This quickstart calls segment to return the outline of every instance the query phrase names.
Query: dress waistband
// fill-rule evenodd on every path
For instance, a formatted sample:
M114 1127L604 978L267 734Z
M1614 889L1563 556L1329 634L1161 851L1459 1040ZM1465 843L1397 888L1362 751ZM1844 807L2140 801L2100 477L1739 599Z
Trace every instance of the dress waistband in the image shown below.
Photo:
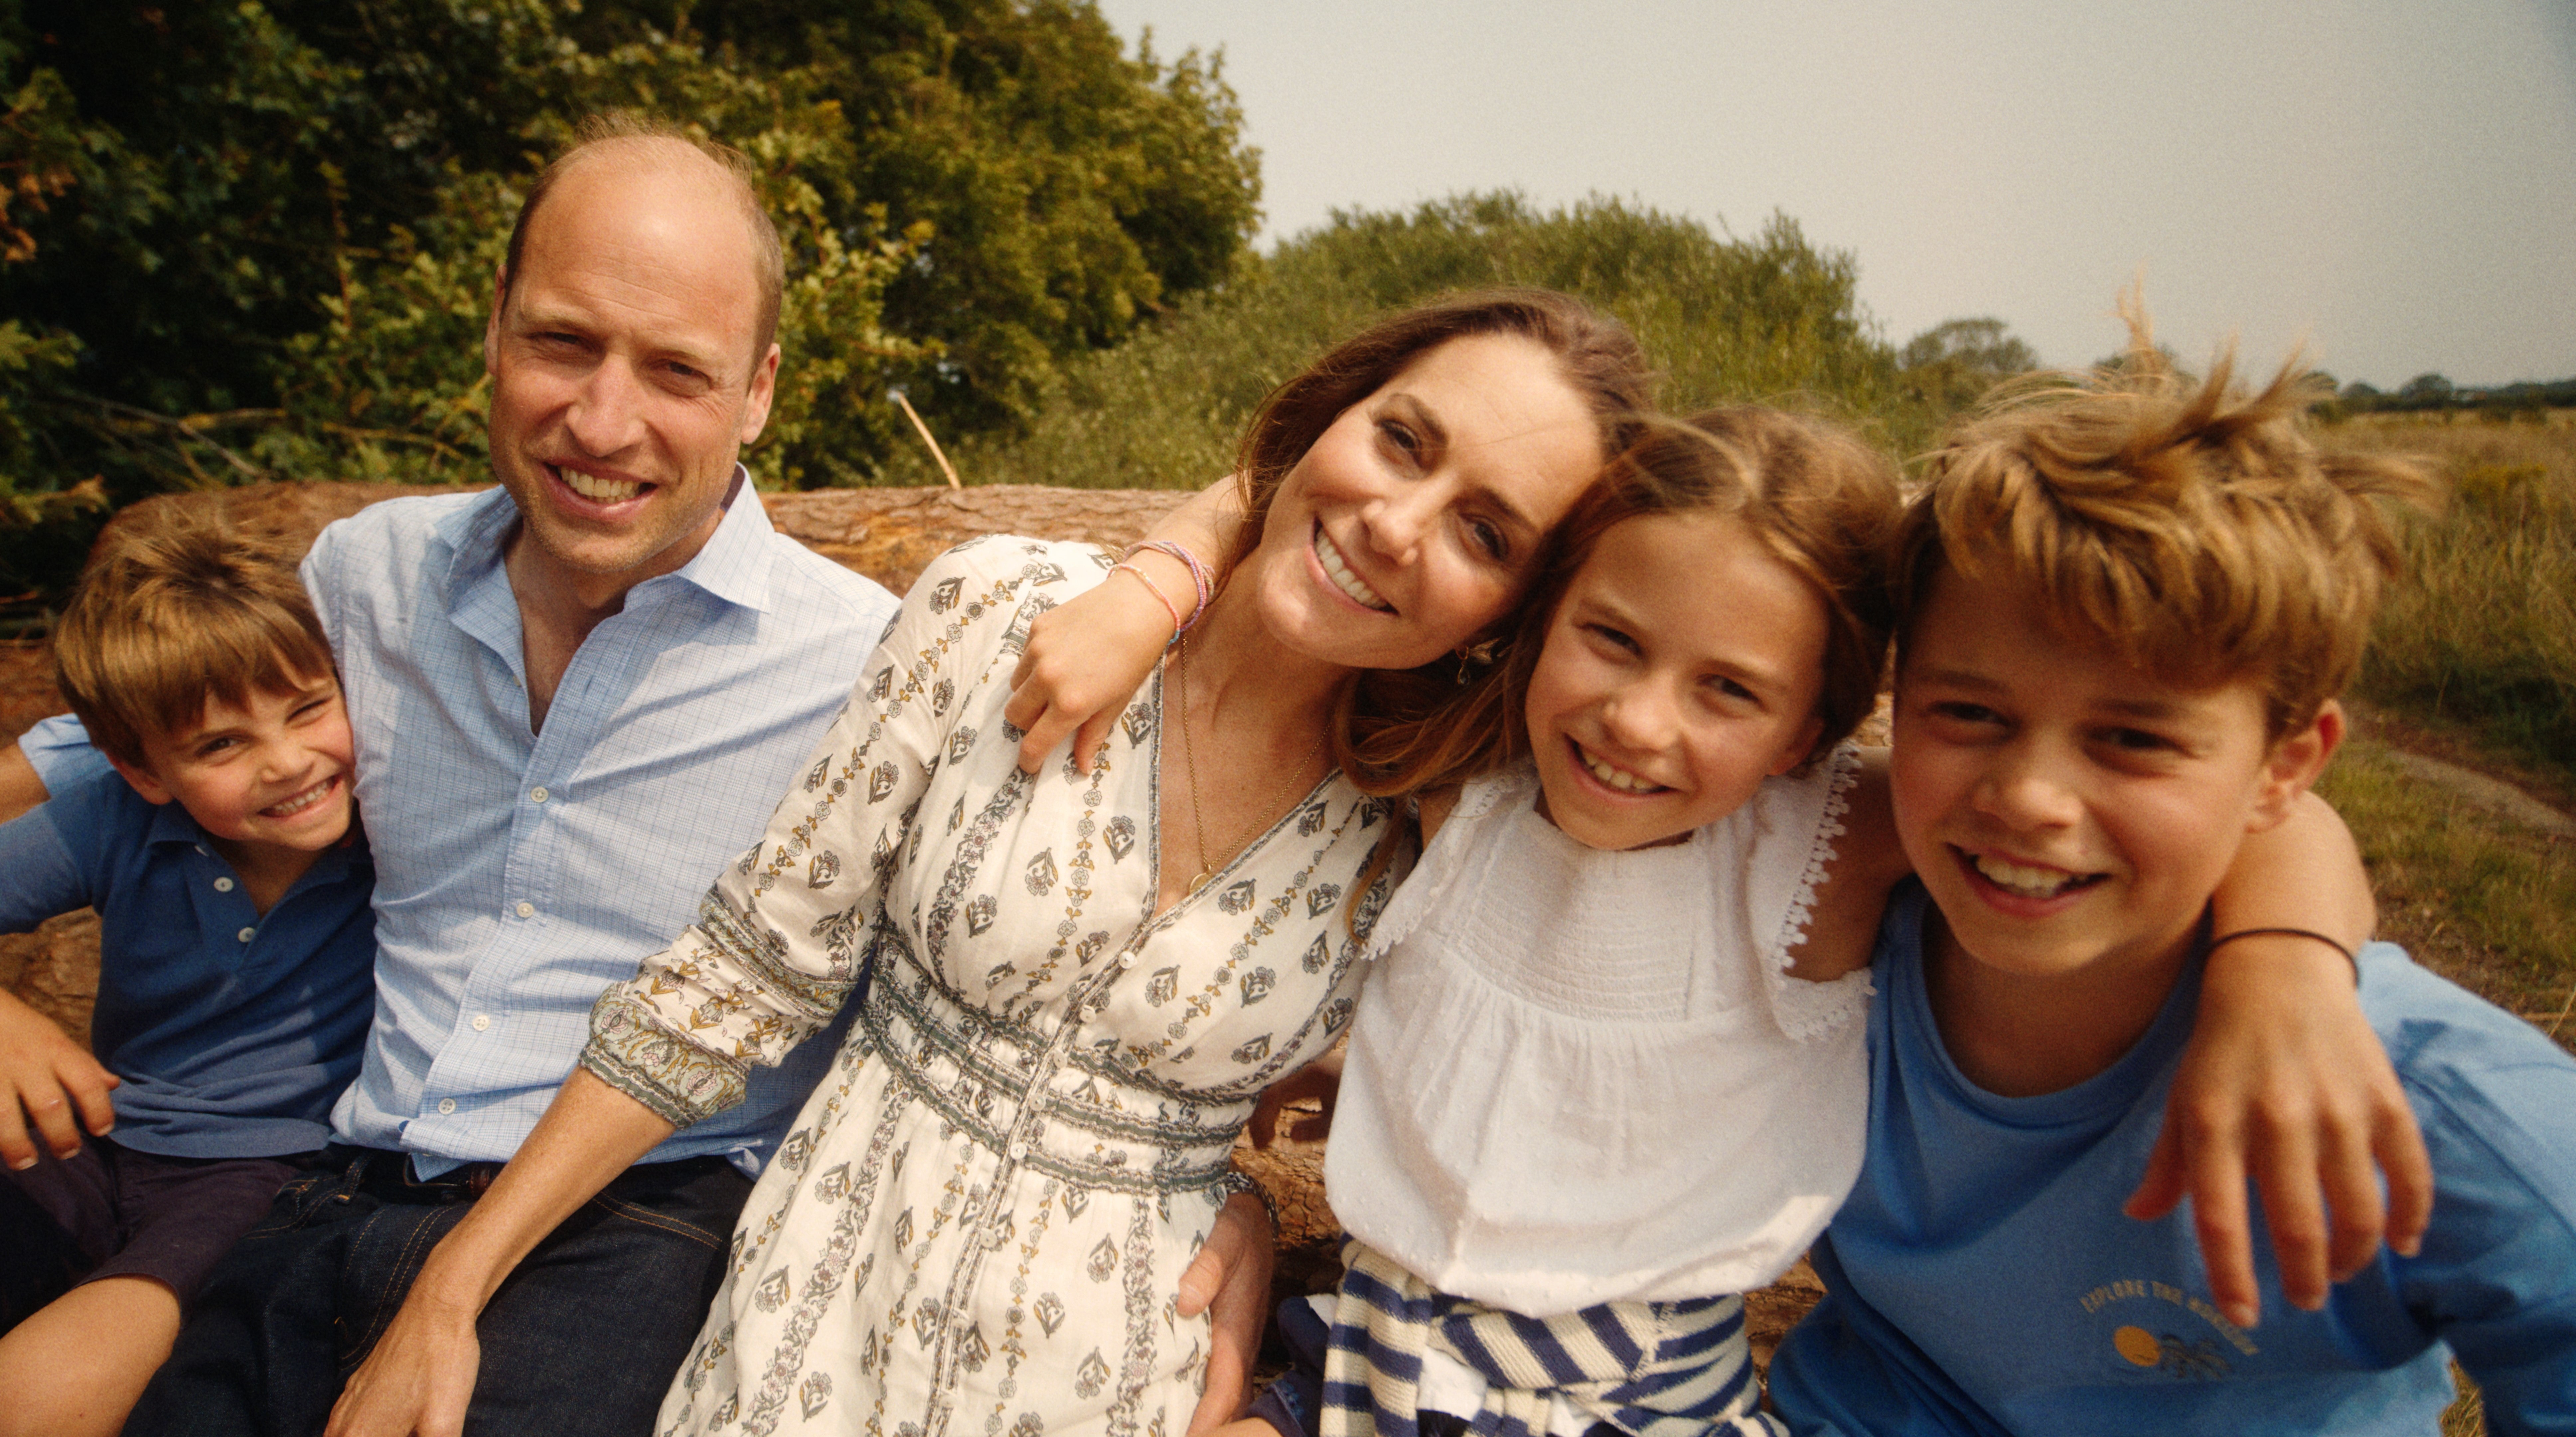
M915 961L899 934L881 929L871 957L873 973L859 1021L891 1072L906 1089L974 1141L1037 1171L1085 1186L1146 1195L1213 1188L1226 1178L1232 1147L1254 1105L1238 1100L1207 1101L1150 1085L1074 1046L1076 1015L1051 1034L958 1001Z

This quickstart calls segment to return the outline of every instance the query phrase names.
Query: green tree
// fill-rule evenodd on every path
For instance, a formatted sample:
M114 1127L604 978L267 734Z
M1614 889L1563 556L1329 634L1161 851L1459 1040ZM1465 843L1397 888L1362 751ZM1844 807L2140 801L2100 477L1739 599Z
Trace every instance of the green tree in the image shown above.
M0 0L0 314L0 522L52 514L43 499L97 479L119 501L158 489L269 477L479 478L482 416L478 338L502 233L532 173L583 114L617 106L669 117L740 146L756 160L795 267L781 322L790 365L771 432L749 458L766 483L867 482L902 439L883 394L899 382L948 430L1010 429L1073 356L1121 340L1140 321L1233 274L1257 218L1257 156L1240 142L1240 114L1213 61L1128 51L1090 4L1073 0L362 0L243 0L199 6Z
M1944 417L1974 406L1994 385L2040 367L2037 353L1997 318L1981 317L1948 320L1913 337L1896 353L1900 384L1911 399L1933 415Z

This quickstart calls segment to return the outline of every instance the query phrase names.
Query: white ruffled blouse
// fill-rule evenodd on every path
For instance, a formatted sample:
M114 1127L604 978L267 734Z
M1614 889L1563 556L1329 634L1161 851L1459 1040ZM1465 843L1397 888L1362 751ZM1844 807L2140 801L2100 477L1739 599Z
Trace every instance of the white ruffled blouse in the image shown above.
M1780 1275L1818 1236L1857 1174L1866 1135L1865 969L1824 984L1789 977L1785 957L1803 935L1857 761L1844 749L1803 775L1769 780L1743 809L1671 846L1630 852L1594 851L1566 837L1537 813L1538 782L1527 766L1472 782L1372 935L1380 955L1353 1028L1325 1169L1328 1199L1346 1229L1443 1291L1541 1317L1618 1300L1671 1300L1753 1289Z

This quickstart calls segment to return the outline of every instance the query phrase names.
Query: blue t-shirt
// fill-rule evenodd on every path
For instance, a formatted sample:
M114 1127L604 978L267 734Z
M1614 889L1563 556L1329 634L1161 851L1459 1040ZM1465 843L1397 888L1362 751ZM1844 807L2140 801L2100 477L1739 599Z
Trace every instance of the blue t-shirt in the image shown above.
M2287 1304L2258 1215L2255 1243L2264 1317L2252 1330L2233 1328L2212 1304L2187 1213L2139 1224L2119 1212L2144 1170L2197 1005L2200 969L2195 961L2135 1048L2101 1075L2057 1094L2005 1099L1976 1087L1952 1064L1935 1026L1921 971L1924 890L1909 884L1889 906L1875 962L1882 1000L1871 1009L1871 1141L1858 1183L1813 1256L1830 1293L1780 1348L1769 1377L1776 1408L1798 1434L2432 1433L2451 1392L2452 1356L2484 1387L2489 1431L2576 1433L2576 1063L2528 1025L2415 966L2393 945L2363 951L2361 997L2409 1095L2436 1169L2437 1199L2420 1257L2381 1255L2312 1314Z
M373 865L361 835L325 851L264 917L256 912L246 888L182 805L151 805L113 772L67 779L48 802L0 828L0 931L17 932L84 905L97 908L101 922L101 972L92 1026L92 1050L124 1083L113 1093L117 1143L140 1151L192 1158L275 1156L317 1149L328 1141L331 1104L354 1078L373 1005Z

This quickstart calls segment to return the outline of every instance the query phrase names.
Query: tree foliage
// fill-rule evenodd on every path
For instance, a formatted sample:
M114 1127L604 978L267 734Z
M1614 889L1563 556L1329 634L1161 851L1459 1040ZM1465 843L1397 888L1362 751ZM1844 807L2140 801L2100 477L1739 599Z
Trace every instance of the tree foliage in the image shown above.
M1224 288L1193 296L1120 347L1071 364L1024 432L969 439L957 457L970 482L1024 482L1092 486L1200 486L1226 471L1238 433L1270 388L1369 319L1444 291L1508 284L1552 286L1584 297L1628 322L1664 373L1659 402L1679 411L1731 399L1805 404L1853 422L1896 453L1913 453L1956 405L1957 384L1926 384L1883 340L1856 296L1857 267L1850 254L1812 246L1794 221L1776 215L1750 238L1725 237L1697 221L1607 199L1541 212L1513 193L1465 194L1402 212L1339 212L1329 224L1287 241ZM1957 368L1962 333L1984 336L1974 355L1993 365L2029 352L1988 320L1959 322L1907 347ZM935 480L926 458L906 458L892 472L915 483Z
M1069 358L1121 339L1142 319L1231 273L1257 220L1257 157L1240 143L1240 114L1213 61L1128 52L1085 0L239 0L201 5L0 0L0 517L45 520L103 490L119 502L156 489L270 477L480 478L483 418L479 339L507 222L532 175L584 113L625 107L675 120L746 150L791 254L781 339L789 355L771 431L748 457L764 482L808 484L870 480L901 435L884 393L902 383L935 422L963 431L1013 425Z

